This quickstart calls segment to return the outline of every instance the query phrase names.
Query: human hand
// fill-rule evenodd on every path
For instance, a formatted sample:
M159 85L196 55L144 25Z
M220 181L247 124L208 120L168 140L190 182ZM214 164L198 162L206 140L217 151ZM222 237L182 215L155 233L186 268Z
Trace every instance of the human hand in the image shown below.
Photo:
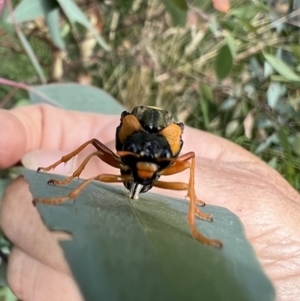
M182 154L192 150L196 153L196 190L198 197L207 203L226 207L238 215L244 224L247 236L254 247L258 258L277 289L277 300L298 300L300 293L300 238L298 232L300 221L298 214L300 207L300 196L278 173L256 157L233 143L205 132L186 127L184 133L184 145ZM32 197L23 178L19 178L11 184L3 197L0 215L1 226L8 237L15 245L9 261L8 276L9 284L18 297L25 300L83 300L73 279L57 242L57 235L47 230L32 203ZM36 169L40 166L47 166L91 138L97 138L114 150L115 129L119 122L119 116L112 116L66 111L53 107L42 105L34 105L8 111L0 110L0 128L5 130L0 135L0 168L9 167L21 160L26 168ZM85 178L101 173L116 173L115 169L107 165L97 158L93 158L81 175ZM65 166L59 165L54 172L65 174L71 174L93 148L88 148ZM188 176L185 172L168 177L168 180L187 181ZM157 189L156 192L178 196L178 192Z

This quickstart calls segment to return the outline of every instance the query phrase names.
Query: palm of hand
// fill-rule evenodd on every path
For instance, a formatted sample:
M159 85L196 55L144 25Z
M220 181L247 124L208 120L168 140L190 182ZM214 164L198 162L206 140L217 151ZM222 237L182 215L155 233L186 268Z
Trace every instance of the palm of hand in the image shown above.
M244 224L247 236L251 242L265 270L277 288L278 300L297 300L300 292L300 238L298 232L300 221L298 215L300 204L299 195L280 175L247 151L223 139L200 131L187 128L184 135L184 147L182 153L192 150L196 152L197 159L196 174L196 189L198 196L207 203L226 207L238 215ZM80 300L80 294L68 274L69 270L55 241L54 236L45 229L33 207L28 205L32 199L24 180L19 178L5 193L1 210L1 225L8 236L16 245L10 261L9 276L10 285L18 291L23 299L34 300L48 300L47 290L50 282L53 288L66 287L71 300ZM45 151L33 151L23 158L24 165L34 169L39 166L48 165L67 152L74 149L81 143L96 136L105 143L113 138L116 125L120 117L112 117L62 111L55 108L44 106L31 106L8 112L0 111L0 126L12 129L0 141L0 151L4 154L0 160L0 167L6 167L21 159L26 152L39 148ZM83 172L83 177L90 177L98 174L100 169L104 173L117 173L100 160L94 160ZM24 131L24 140L20 139L15 152L10 152L15 145L7 146L8 137L14 135L13 130L20 135ZM87 149L67 167L69 174L82 160L91 150ZM33 279L20 277L28 265L36 267ZM173 175L169 180L186 181L186 174ZM34 281L40 290L30 289ZM18 227L18 220L23 220L23 228ZM36 129L41 127L42 122L44 126L43 130L37 133ZM156 192L169 194L173 192L160 190ZM52 122L51 116L56 116L56 124ZM39 244L32 242L33 237L38 240ZM63 150L59 156L57 150ZM45 256L51 252L51 258ZM20 205L20 199L24 201Z

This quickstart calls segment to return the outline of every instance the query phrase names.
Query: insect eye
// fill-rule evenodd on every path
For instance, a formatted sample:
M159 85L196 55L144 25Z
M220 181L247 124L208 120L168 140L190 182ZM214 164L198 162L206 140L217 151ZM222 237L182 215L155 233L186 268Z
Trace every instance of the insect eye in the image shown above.
M126 148L126 150L130 152L137 153L137 148L135 144L134 143L130 143Z
M160 157L165 158L170 158L171 156L171 154L169 150L167 149L165 149L161 151Z

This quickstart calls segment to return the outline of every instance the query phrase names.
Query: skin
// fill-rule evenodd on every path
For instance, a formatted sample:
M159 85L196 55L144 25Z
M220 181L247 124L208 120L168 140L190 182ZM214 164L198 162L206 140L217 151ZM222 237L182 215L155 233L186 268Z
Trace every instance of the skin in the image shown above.
M199 198L210 204L226 207L239 216L245 227L246 233L266 273L274 283L277 293L277 300L299 300L300 290L300 221L299 217L300 207L300 198L298 193L286 182L282 176L259 159L242 148L224 139L201 131L186 127L183 135L184 145L182 154L192 150L196 153L196 192ZM23 178L18 178L7 189L3 197L0 212L1 227L7 236L15 245L9 260L8 273L8 281L11 288L19 298L26 301L71 300L76 301L82 299L56 241L62 235L49 232L45 227L32 203L32 197ZM91 138L97 138L114 150L115 129L121 117L68 111L44 105L32 105L8 111L0 110L0 128L5 129L0 136L0 169L12 166L21 160L26 167L34 169L40 166L47 166ZM95 157L83 172L82 177L86 178L98 174L100 169L102 173L119 173ZM70 174L94 148L89 147L65 166L58 166L55 172L63 174ZM184 172L173 176L169 176L167 180L183 181L187 182L188 174ZM155 192L178 196L178 192L156 189ZM182 192L182 198L187 193Z

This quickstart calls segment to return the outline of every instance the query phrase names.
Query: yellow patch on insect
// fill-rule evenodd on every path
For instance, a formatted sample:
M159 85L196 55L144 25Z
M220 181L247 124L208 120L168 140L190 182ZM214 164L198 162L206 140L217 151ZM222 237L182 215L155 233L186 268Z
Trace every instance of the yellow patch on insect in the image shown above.
M124 144L127 138L131 136L134 133L142 129L142 127L140 123L137 118L133 115L126 115L122 120L122 125L118 133L118 137L121 143Z
M172 123L160 131L159 132L167 141L170 146L172 154L175 155L179 152L181 148L180 139L181 136L183 131L181 127L175 123Z

